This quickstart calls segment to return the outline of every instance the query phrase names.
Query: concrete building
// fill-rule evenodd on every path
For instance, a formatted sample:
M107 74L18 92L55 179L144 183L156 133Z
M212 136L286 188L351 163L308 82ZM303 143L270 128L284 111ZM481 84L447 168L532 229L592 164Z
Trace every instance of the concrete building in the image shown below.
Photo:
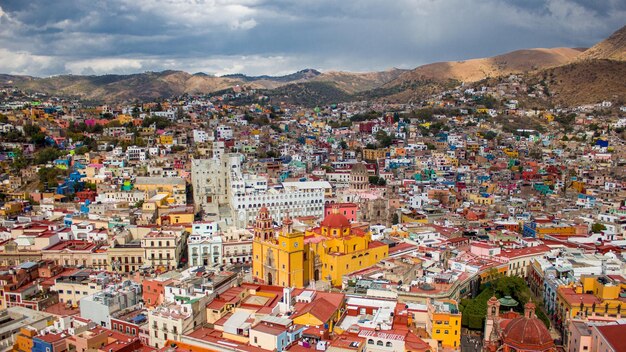
M54 315L47 313L22 307L11 307L7 309L0 311L0 347L3 351L9 349L15 342L15 338L22 327L26 326L30 326L38 330L40 330L52 324L55 319Z
M96 293L82 298L79 302L81 318L89 319L97 324L107 328L111 328L111 318L112 314L135 305L139 304L142 298L142 286L134 282L128 280L118 284L109 286L102 291Z
M171 340L182 341L182 335L191 331L206 322L206 316L205 309L210 297L204 296L205 297L190 299L183 299L182 302L174 302L166 303L149 312L148 321L150 332L150 337L149 344L156 348L162 348L167 340Z
M180 261L183 248L187 240L187 234L184 228L171 227L173 228L163 228L159 231L153 231L147 234L142 240L142 246L145 250L145 264L152 266L154 268L162 268L166 270L172 270L178 267Z
M274 220L281 225L282 219L287 216L296 217L312 216L318 218L323 216L325 199L327 191L332 189L330 184L325 181L287 182L283 182L281 187L271 188L265 191L259 189L260 186L255 189L246 184L244 180L240 180L233 188L232 202L231 205L233 214L237 214L237 223L243 226L251 224L262 207L266 207Z
M191 180L193 191L194 205L196 211L202 211L206 215L210 214L219 215L219 207L222 205L228 205L230 200L230 195L229 191L232 173L240 174L242 155L238 154L225 154L221 157L216 157L209 159L193 159L191 165Z

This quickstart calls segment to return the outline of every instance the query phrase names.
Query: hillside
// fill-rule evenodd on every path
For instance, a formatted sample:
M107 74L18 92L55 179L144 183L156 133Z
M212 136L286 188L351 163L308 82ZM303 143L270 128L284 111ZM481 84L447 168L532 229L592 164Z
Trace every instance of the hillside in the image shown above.
M585 60L558 67L548 69L530 76L527 82L532 83L538 83L543 80L547 84L553 103L568 106L573 106L598 103L606 99L621 106L626 103L626 68L626 61L600 60Z
M277 104L282 102L310 107L325 105L353 100L353 96L338 88L334 84L327 82L306 82L302 83L296 83L285 85L267 92L267 94L270 98L272 103Z
M14 85L23 89L35 91L41 91L57 95L73 96L85 99L109 101L119 101L137 99L151 99L165 97L187 93L197 93L210 92L227 88L244 82L238 80L199 74L192 75L181 71L164 71L162 72L148 72L139 74L121 75L85 76L65 75L19 81L14 81Z
M379 87L400 75L404 71L396 69L382 72L364 73L332 72L324 73L311 69L307 69L283 76L247 76L239 74L219 77L207 75L202 73L191 74L180 71L149 72L126 75L108 75L96 76L62 75L43 78L36 78L27 76L7 75L0 75L0 85L11 85L25 90L43 92L55 95L78 97L84 99L110 102L114 101L141 100L160 98L165 98L185 93L196 94L210 93L230 88L236 85L245 85L252 88L263 89L275 89L289 84L310 82L329 83L346 94L365 91Z
M624 26L606 39L598 43L582 53L577 59L581 61L584 60L603 59L607 59L621 61L626 61L626 26Z
M386 84L386 86L392 86L401 85L407 82L413 82L425 80L454 80L464 82L472 82L491 77L529 72L565 64L571 62L581 53L581 49L561 48L551 49L531 49L519 50L488 58L483 58L452 62L442 62L424 65L401 75L396 79Z
M387 83L392 81L408 71L394 68L386 71L361 73L356 73L333 71L323 73L318 76L311 79L312 81L325 82L330 82L336 85L336 87L348 93L354 94L371 90L381 87Z

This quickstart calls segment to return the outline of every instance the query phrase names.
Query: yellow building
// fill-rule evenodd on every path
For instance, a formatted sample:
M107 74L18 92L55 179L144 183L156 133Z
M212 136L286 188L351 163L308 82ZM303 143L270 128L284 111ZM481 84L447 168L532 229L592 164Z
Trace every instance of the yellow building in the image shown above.
M363 159L366 160L373 160L382 159L386 157L387 149L363 149Z
M145 193L147 197L145 198L150 198L159 193L167 193L172 198L176 204L186 204L186 180L180 177L137 177L134 184L134 188Z
M564 236L571 236L576 235L576 227L573 225L562 224L544 223L538 223L536 230L536 238L545 238L545 236L555 235Z
M164 134L159 137L159 143L163 145L172 145L173 143L173 135L165 134Z
M283 229L277 232L273 229L273 221L266 207L262 207L259 212L254 229L253 250L253 276L259 280L269 285L280 285L286 287L303 287L309 283L309 263L304 242L304 233L291 230L292 222L290 218L283 219Z
M14 336L15 342L13 347L13 351L24 352L28 352L32 351L33 347L33 337L37 335L38 331L31 327L22 327L19 333Z
M438 301L428 304L428 315L427 328L431 334L431 338L441 344L442 347L458 349L460 347L461 329L461 314L458 309L456 301L450 300L443 301Z
M503 151L507 156L511 158L515 158L519 157L519 152L516 150L508 148L504 148Z
M591 319L599 321L614 321L622 317L622 311L626 309L626 304L620 296L621 291L626 290L626 284L619 279L615 280L607 276L582 276L579 284L571 286L562 286L558 288L556 301L557 313L559 321L566 321L573 318L582 319Z
M378 241L372 241L370 233L360 228L353 227L345 216L339 213L339 209L334 207L331 214L327 215L318 227L307 231L305 240L314 256L311 261L312 267L311 277L315 280L321 280L330 281L333 286L341 286L344 275L375 264L388 256L388 245Z
M328 281L334 286L341 286L344 275L375 264L388 256L388 245L378 241L372 241L369 232L351 225L349 220L335 208L321 223L319 227L308 230L304 233L292 231L292 222L290 218L283 219L283 228L276 233L272 226L272 221L267 208L263 207L257 218L253 243L253 276L264 283L284 286L303 287L309 284L310 280L319 280Z

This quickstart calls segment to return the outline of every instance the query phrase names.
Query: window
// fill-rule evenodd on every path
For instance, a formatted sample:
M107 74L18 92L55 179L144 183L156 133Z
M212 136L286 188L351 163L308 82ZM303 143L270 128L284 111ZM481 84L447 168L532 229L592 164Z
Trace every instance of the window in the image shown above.
M393 347L392 343L390 342L386 342L386 347Z
M436 332L438 334L442 333L441 332L441 330L437 329Z
M258 341L257 336L255 336L254 339L254 343L257 343Z
M373 345L374 344L374 340L372 339L368 339L368 342L366 343L371 344Z
M445 329L444 334L449 334L449 332L450 331L446 330Z
M377 343L378 346L383 346L384 345L382 340L378 340Z

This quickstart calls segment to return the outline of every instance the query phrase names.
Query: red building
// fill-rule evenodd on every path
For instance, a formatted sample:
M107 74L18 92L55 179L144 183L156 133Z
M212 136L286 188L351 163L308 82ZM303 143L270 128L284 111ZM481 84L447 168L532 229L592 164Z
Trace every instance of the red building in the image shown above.
M354 203L332 203L330 204L326 204L324 213L325 217L330 215L334 208L338 208L339 214L343 214L350 222L355 222L357 218L358 206Z
M94 202L97 195L98 194L94 191L90 190L84 190L86 191L81 191L76 193L76 197L78 201L78 202L83 203L87 200L91 201L89 202Z
M149 343L148 311L144 308L137 308L139 309L123 310L114 314L111 318L111 324L112 330L118 331L126 335L137 337L145 344Z
M164 280L157 278L150 280L145 278L142 283L143 294L142 294L145 304L149 307L153 307L162 304L164 301L165 286L169 284L174 280L168 279Z

